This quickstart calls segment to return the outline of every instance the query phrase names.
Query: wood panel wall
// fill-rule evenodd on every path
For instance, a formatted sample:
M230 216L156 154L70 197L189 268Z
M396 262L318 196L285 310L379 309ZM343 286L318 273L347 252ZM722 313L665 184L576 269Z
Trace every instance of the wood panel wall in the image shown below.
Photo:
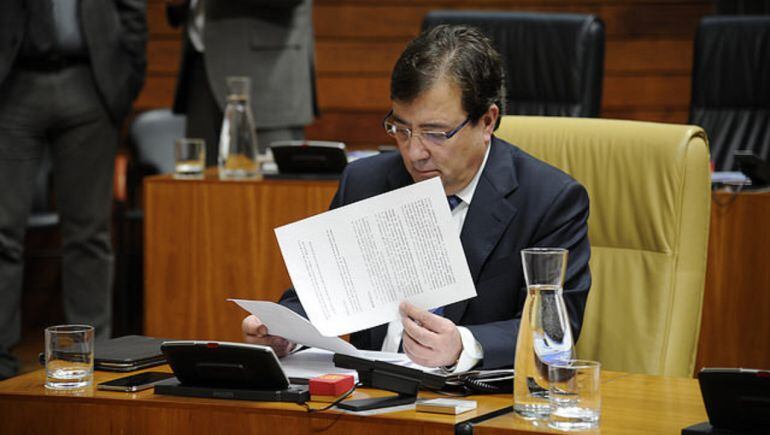
M367 148L390 142L378 125L389 108L389 77L392 66L407 41L418 34L424 14L432 9L461 9L589 13L599 16L605 22L606 38L605 71L602 110L602 117L685 123L689 105L693 39L700 17L714 12L713 2L701 0L376 0L314 0L314 17L318 99L321 115L306 131L309 139L341 140L356 148ZM149 0L148 11L150 38L148 49L149 67L146 85L135 106L138 111L171 105L179 60L180 32L166 24L163 0Z

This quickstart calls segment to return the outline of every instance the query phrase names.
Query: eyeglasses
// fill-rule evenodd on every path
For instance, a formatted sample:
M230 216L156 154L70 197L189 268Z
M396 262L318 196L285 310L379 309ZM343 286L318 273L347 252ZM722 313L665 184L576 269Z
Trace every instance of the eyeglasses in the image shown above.
M470 122L470 117L466 118L460 125L450 131L432 131L416 130L396 124L392 118L393 112L392 108L383 120L383 126L387 134L393 137L399 142L404 143L409 141L413 135L419 136L423 140L435 145L442 145L450 139Z

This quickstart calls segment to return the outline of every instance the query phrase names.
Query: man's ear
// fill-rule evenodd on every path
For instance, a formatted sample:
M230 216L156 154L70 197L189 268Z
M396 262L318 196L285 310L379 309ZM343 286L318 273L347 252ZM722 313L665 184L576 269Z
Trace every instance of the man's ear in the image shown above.
M500 116L500 109L496 104L492 104L487 111L481 118L482 123L485 142L487 142L490 140L496 125L498 117Z

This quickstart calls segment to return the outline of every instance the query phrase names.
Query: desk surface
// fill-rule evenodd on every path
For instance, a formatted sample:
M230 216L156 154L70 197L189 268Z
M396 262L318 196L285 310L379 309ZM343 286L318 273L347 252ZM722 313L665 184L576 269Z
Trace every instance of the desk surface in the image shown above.
M296 404L192 398L156 395L150 390L134 393L102 391L93 387L77 392L59 392L44 388L44 371L40 370L0 382L0 433L15 434L19 433L148 434L213 434L217 433L258 434L271 434L334 433L375 435L380 434L452 434L457 424L511 405L511 399L508 395L471 397L479 404L477 410L455 416L425 413L408 410L375 415L361 416L334 410L311 414L307 413L304 407ZM96 372L94 382L98 383L127 375L116 373ZM374 397L389 394L377 390L361 389L352 398ZM168 366L149 370L169 371ZM328 404L310 403L314 408Z
M43 387L45 373L41 370L0 382L0 433L94 433L166 434L171 433L199 434L220 433L257 434L300 433L363 433L370 435L390 433L407 434L453 434L456 425L510 406L512 399L510 395L471 396L479 405L477 410L457 416L423 413L408 410L368 416L362 416L336 411L308 414L301 406L294 404L203 399L153 395L152 390L136 393L107 392L90 388L77 393L54 392ZM612 372L602 372L602 431L606 433L678 433L684 427L707 419L696 380L687 378L671 378ZM510 413L474 425L474 434L552 433L548 429L517 418ZM97 372L94 379L97 383L123 376L123 374ZM363 389L355 393L355 399L380 395L380 391ZM154 370L169 371L166 366Z

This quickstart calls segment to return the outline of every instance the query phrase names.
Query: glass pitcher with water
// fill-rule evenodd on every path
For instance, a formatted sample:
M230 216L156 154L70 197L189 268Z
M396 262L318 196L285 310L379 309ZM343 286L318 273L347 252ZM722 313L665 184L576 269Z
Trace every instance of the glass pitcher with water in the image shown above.
M548 364L560 361L566 361L574 358L574 346L567 312L562 292L567 263L568 250L559 248L529 248L521 251L523 269L528 292L522 314L516 348L514 387L514 412L527 419L547 418L550 411L548 400Z
M250 88L250 79L246 77L227 77L228 92L227 103L224 114L219 145L219 175L221 179L235 179L254 178L260 174L257 152L257 141L254 121L249 102Z

